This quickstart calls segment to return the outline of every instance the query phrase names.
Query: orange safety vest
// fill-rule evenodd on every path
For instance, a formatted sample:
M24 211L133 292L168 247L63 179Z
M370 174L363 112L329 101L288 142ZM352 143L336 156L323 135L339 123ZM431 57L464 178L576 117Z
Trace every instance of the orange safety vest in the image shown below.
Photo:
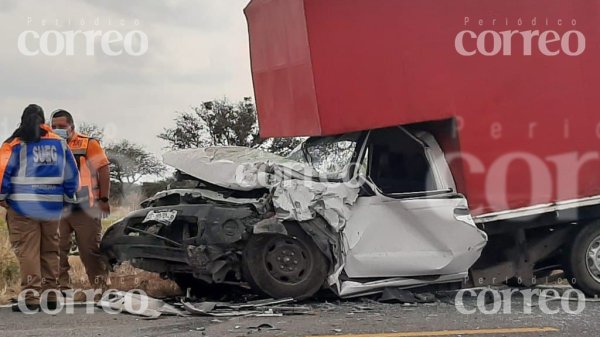
M93 138L76 133L68 144L76 160L80 175L80 189L77 194L77 203L82 205L86 202L89 202L89 207L93 207L95 205L95 201L99 196L99 187L97 175L97 172L93 171L89 164L88 157L88 147L89 143Z

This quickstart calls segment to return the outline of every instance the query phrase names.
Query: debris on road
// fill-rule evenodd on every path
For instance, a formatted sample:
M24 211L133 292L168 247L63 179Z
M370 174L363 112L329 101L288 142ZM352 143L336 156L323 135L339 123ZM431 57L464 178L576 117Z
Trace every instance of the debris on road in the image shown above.
M281 330L268 323L263 323L257 326L251 326L246 329L252 330L256 330L258 331L265 330Z
M265 299L250 301L243 303L217 303L219 307L227 308L237 310L252 308L266 307L281 304L290 303L294 302L294 298L286 298L282 299Z
M172 315L185 316L185 313L171 305L161 300L144 295L130 292L122 292L110 292L103 297L97 304L97 306L108 309L140 316L150 319L156 319L163 315Z
M416 297L418 303L433 303L437 302L437 299L435 295L431 293L415 293L415 297Z
M182 301L181 304L188 313L198 316L227 317L251 316L258 317L280 317L284 315L292 315L311 314L312 310L309 306L281 306L281 304L291 303L295 299L288 298L286 299L267 299L238 303L208 302L203 302L197 303Z
M417 303L417 299L413 293L407 290L396 288L385 288L379 300L380 302L385 303Z
M384 303L407 303L411 304L420 303L436 303L438 300L434 294L426 292L412 292L408 290L400 288L393 288L389 287L384 289L378 301Z
M194 304L186 302L182 302L184 309L192 315L201 316L224 317L228 317L247 316L260 313L260 311L245 311L223 310L217 310L211 309L209 310L205 309L212 306L214 309L214 303L209 304L205 303Z
M284 315L281 313L276 313L272 310L274 309L270 309L262 313L254 315L257 317L281 317Z

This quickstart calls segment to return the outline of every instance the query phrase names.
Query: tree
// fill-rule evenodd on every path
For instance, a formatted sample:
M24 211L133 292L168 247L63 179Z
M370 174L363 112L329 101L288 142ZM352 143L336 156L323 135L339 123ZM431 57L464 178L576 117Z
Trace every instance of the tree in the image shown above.
M206 127L198 117L193 113L185 112L181 112L176 115L175 121L176 127L172 129L164 129L163 133L159 134L158 138L165 140L169 143L169 148L176 149L194 148L206 146L207 140L202 136L206 131Z
M301 142L298 138L261 139L258 132L258 125L255 106L250 97L236 103L232 103L226 98L206 102L197 107L192 107L192 112L178 112L175 118L175 128L167 128L157 137L168 142L168 147L175 150L180 149L213 146L243 146L255 148L259 148L279 154L285 155Z
M152 175L157 176L162 174L165 169L164 165L155 157L141 146L126 140L121 140L106 147L106 152L110 162L111 176L111 180L117 183L118 191L122 198L125 194L127 188L139 182L142 177Z
M102 128L95 124L91 123L80 123L77 128L77 131L82 134L96 139L102 142L102 141L104 137L104 128Z
M123 199L124 197L145 192L144 184L134 187L135 184L139 185L140 179L145 176L152 175L160 175L166 169L161 162L150 153L145 151L143 147L126 140L122 140L104 147L110 163L111 179L111 195L118 199ZM102 141L104 137L104 128L92 123L84 123L77 125L77 132L96 139ZM167 178L166 182L170 181Z

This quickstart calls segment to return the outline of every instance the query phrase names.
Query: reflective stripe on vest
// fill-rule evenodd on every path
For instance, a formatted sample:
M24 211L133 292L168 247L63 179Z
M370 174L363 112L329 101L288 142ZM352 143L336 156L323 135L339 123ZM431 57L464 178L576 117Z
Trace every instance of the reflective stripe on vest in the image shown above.
M22 177L26 177L27 165L27 148L28 148L26 143L21 143L21 148L19 154L19 162L20 160L19 171L17 175L17 176Z
M64 198L63 195L51 195L31 194L12 194L7 198L14 201L24 201L45 202L63 202Z
M4 174L4 182L8 184L8 189L0 191L7 195L2 197L16 213L26 217L39 220L56 220L60 218L64 205L65 186L63 179L57 184L57 180L48 181L44 178L62 178L66 169L67 160L66 153L70 154L65 141L42 126L48 132L40 137L39 141L27 143L22 142L18 137L13 140L8 147L4 147L2 155L4 159L6 154L10 152L10 162L1 161L4 166L10 168L10 174ZM35 179L32 184L26 184L30 178L41 178L45 181ZM76 184L76 177L72 177L70 183ZM45 184L53 181L54 184Z
M83 156L87 156L87 141L86 143L86 148L84 149L72 149L72 152L74 156L80 155Z
M10 180L12 184L25 185L61 185L64 181L64 177L22 177L18 176L16 177L12 177Z
M67 142L61 139L60 140L63 152L62 161L63 173L61 177L27 177L28 159L27 153L28 149L28 144L23 142L20 143L21 147L19 153L19 169L16 176L11 177L11 183L18 185L61 185L64 181L64 173L66 169L66 160ZM63 202L64 196L63 198L62 191L60 195L46 194L48 195L25 193L13 193L5 197L8 199L15 201L49 202Z
M87 160L87 152L90 138L76 134L77 138L69 143L70 148L76 160L80 175L80 181L81 183L80 190L77 194L77 199L76 203L81 204L87 202L91 208L95 203L95 196L93 192L94 190L98 189L96 180L92 177L92 173Z
M63 200L67 202L73 204L78 202L76 201L78 201L76 197L73 197L73 198L66 195L63 195Z

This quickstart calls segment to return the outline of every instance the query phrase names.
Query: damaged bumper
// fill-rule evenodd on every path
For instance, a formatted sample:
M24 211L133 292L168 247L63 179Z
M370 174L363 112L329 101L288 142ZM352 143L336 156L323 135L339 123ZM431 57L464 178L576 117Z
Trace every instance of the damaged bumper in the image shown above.
M206 203L198 205L180 205L165 207L152 207L134 212L113 225L104 235L101 245L102 251L112 264L128 261L134 266L151 272L171 274L180 273L192 273L196 278L210 282L223 282L230 271L240 279L239 256L243 247L241 242L249 237L253 224L258 221L256 212L249 206L232 207Z

